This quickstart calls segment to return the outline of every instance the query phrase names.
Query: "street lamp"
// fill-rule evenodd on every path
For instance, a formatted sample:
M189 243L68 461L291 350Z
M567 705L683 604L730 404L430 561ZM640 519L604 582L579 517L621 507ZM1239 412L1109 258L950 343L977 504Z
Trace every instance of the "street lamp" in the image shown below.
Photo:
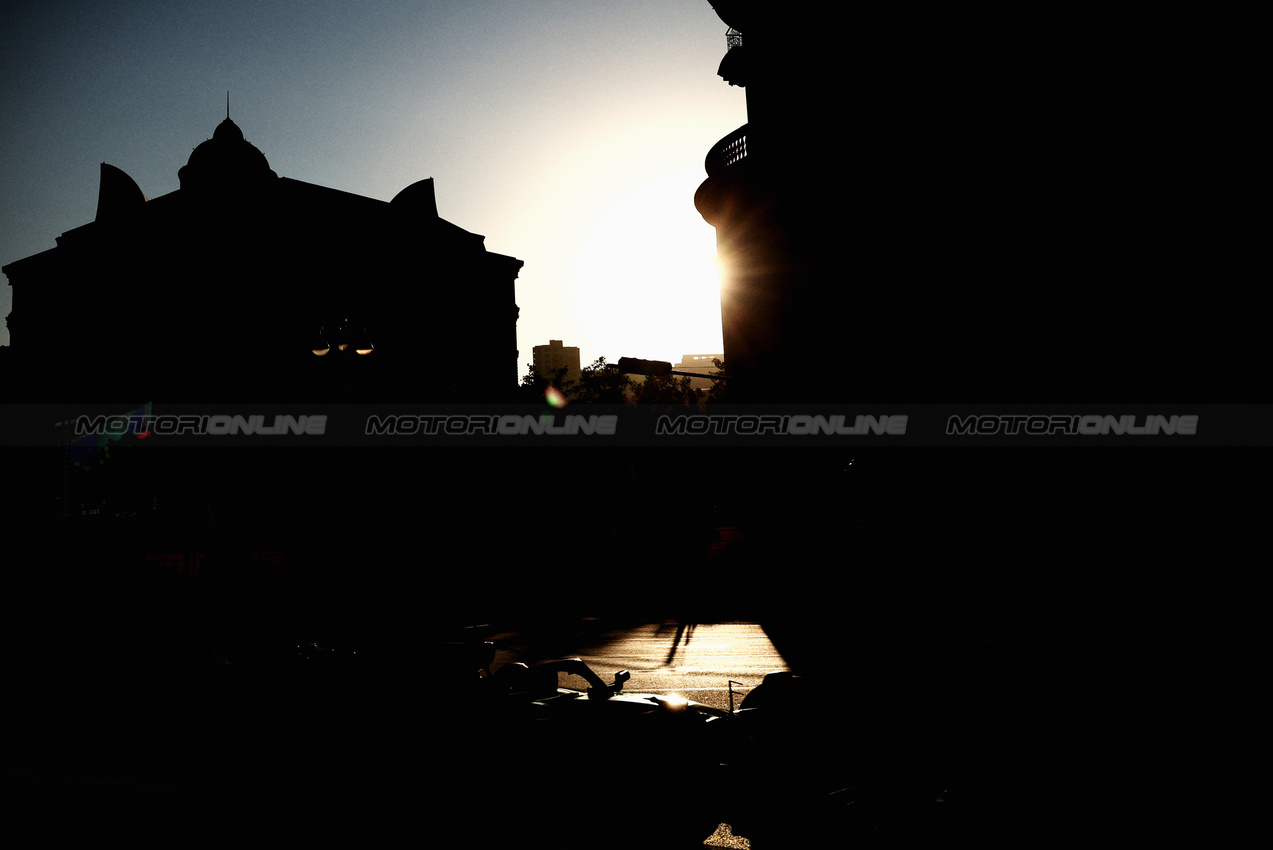
M342 352L352 349L357 355L368 355L374 348L364 328L359 328L356 333L350 333L348 319L342 319L334 329L321 328L317 338L311 343L311 349L314 355L321 357L327 355L333 347L331 340L335 340L335 348Z
M365 329L359 326L355 332L351 332L348 319L343 319L334 325L321 327L317 335L311 342L310 350L317 357L325 357L334 349L339 353L347 354L351 351L357 355L367 355L372 352L373 346ZM351 357L337 357L340 367L341 386L346 397L350 393L351 373ZM326 372L332 367L321 370Z

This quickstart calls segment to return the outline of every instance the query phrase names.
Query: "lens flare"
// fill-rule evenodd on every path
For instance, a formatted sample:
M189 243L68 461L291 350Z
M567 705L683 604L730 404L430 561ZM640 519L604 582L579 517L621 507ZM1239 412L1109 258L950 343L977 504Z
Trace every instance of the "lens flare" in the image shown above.
M549 386L545 392L545 398L548 404L555 408L560 408L565 406L567 401L564 395L555 387Z

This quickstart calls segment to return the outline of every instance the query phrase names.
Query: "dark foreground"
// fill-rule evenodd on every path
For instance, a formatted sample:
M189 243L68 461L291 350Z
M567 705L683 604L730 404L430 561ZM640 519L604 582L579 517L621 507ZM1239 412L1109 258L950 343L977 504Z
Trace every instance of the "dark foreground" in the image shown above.
M705 521L676 522L647 512L686 472L684 457L590 470L585 477L602 494L590 514L536 519L480 501L489 477L466 475L451 508L432 513L399 499L306 519L254 509L217 510L218 527L243 530L222 551L251 552L256 535L285 526L277 545L297 555L276 572L260 573L249 559L227 555L195 576L155 572L125 537L54 536L37 518L11 532L30 557L7 564L5 701L0 776L11 817L5 827L40 839L125 837L135 844L186 845L264 835L331 846L403 836L466 846L539 846L550 839L589 838L597 847L666 839L688 821L737 824L757 848L862 842L1022 846L1060 833L1121 834L1227 828L1231 754L1242 749L1240 689L1251 627L1243 602L1254 596L1240 563L1261 513L1236 491L1217 487L1210 459L1075 455L1018 455L1004 468L962 453L875 464L785 456L690 470L722 479ZM724 761L676 746L673 735L625 739L603 729L555 729L541 736L481 707L470 668L438 653L437 642L467 623L500 622L549 654L569 654L584 614L606 623L739 618L759 623L808 687L776 717L764 747ZM297 660L295 645L312 641L339 651ZM223 507L215 478L202 497ZM15 497L10 516L29 517Z

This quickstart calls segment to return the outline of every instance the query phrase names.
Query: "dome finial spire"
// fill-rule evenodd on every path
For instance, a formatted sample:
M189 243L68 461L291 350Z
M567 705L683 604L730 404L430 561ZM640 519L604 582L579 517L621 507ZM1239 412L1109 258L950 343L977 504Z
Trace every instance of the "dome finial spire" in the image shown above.
M227 90L226 107L227 114L225 115L228 121L230 117L229 112L229 90Z

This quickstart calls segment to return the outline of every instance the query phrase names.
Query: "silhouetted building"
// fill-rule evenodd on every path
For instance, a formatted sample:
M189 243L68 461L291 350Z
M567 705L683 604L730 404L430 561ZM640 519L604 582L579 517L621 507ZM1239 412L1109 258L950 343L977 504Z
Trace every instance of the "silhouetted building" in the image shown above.
M706 375L714 374L719 371L713 361L724 361L724 354L683 354L680 364L673 364L673 370L679 372L691 372ZM691 378L691 387L697 389L710 389L716 382L709 378Z
M1211 373L1251 363L1254 336L1230 331L1251 229L1247 204L1235 202L1256 171L1256 138L1247 61L1234 26L1171 13L1107 10L1093 12L860 9L849 5L710 0L727 29L719 75L746 92L747 123L715 144L706 157L707 178L694 196L697 209L717 230L722 280L722 322L730 401L984 400L1098 392L1117 397L1215 386Z
M13 363L11 345L0 346L0 376L6 376L14 373L14 368L11 364ZM16 401L20 400L16 394L14 387L6 385L4 389L0 389L0 400L5 401Z
M533 347L533 366L535 374L541 378L552 379L558 370L566 369L563 381L567 383L579 382L581 374L580 348L564 346L562 340L550 340L548 345L541 345Z
M515 390L519 377L514 286L523 261L486 250L483 238L439 217L431 178L414 183L386 202L279 176L228 116L179 171L180 189L149 201L127 173L103 163L96 220L58 236L56 247L3 267L14 289L10 357L25 399L209 401L228 400L268 402L340 398L417 402L502 400ZM462 348L469 353L462 367L438 367L436 351Z

